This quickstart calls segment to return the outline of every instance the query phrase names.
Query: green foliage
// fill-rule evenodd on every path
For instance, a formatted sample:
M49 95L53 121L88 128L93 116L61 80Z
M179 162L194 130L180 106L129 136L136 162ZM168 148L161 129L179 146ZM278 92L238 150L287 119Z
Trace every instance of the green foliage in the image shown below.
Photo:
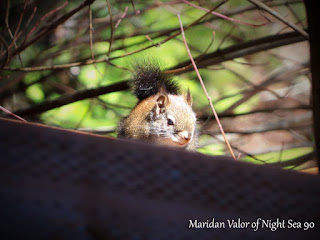
M287 149L280 151L270 152L262 154L255 155L255 157L260 160L256 160L248 156L245 157L241 160L248 162L250 162L258 164L263 164L267 163L269 164L283 162L289 161L296 158L307 154L313 152L313 148L311 147L300 147L302 148L297 148ZM289 169L296 166L288 166Z
M97 70L94 66L90 65L82 67L81 68L80 73L78 77L79 81L87 88L93 88L98 86L104 78L104 74L106 70L106 66L105 65L97 64Z
M42 88L42 85L38 84L33 84L33 85L27 88L26 91L26 96L33 101L33 102L38 103L42 102L45 98L45 95Z
M70 62L72 58L72 56L71 52L66 51L64 52L54 59L54 64L61 64Z
M204 154L216 156L214 155L224 155L225 153L225 145L221 143L213 143L202 146L204 144L202 143L210 142L211 137L207 136L202 136L200 140L200 141L199 145L203 147L198 148L198 150L197 151Z
M31 72L27 74L26 74L23 80L25 84L31 84L40 79L42 75L42 72Z

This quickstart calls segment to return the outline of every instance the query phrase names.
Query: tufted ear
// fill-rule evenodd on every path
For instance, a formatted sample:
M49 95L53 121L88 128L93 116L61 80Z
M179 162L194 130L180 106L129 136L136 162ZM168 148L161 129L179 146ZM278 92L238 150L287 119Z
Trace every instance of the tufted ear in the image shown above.
M161 113L163 110L164 110L168 103L168 97L165 95L160 95L157 99L157 105L160 110Z
M190 92L188 88L187 96L186 94L185 98L185 102L186 101L188 105L192 106L193 100Z

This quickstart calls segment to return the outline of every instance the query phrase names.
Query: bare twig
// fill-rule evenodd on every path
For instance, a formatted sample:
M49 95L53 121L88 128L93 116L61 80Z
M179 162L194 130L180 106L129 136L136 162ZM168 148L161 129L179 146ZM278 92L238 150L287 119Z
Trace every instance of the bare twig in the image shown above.
M16 50L18 48L16 42L18 38L21 35L19 34L18 33L18 32L20 28L22 20L23 17L26 9L27 3L28 5L28 0L25 0L24 2L24 6L21 14L20 15L19 21L13 38L13 43L11 43L15 46ZM20 63L21 67L23 66L22 61L22 59L20 54L19 52L18 56Z
M224 138L230 152L232 156L235 160L237 160L227 139L224 133L224 131L220 122L217 114L212 103L211 98L208 93L205 86L197 67L194 61L190 51L187 44L184 33L182 22L179 14L176 16L178 16L181 30L182 37L184 41L187 52L195 70L197 74L199 80L207 98L214 115L216 119L220 130Z
M218 13L214 11L210 11L209 9L203 8L193 4L185 0L180 0L187 4L195 8L196 8L209 12L214 15L221 18L225 19L229 21L238 23L251 26L257 27L265 25L267 23L259 24L252 24L248 23L238 20L228 17L222 14Z
M92 100L90 100L89 103L89 105L85 111L77 124L74 128L75 129L76 129L80 128L83 123L83 121L87 118L88 114L92 111Z
M279 13L272 9L262 2L257 0L247 0L249 1L257 6L270 14L282 22L290 27L294 30L298 32L307 39L309 39L309 37L308 33L304 31L304 30L292 23L287 20L279 14Z
M265 37L249 41L232 46L216 52L210 53L203 57L201 61L199 62L198 67L201 68L209 66L237 58L242 57L247 55L264 51L278 47L303 41L306 39L298 33L294 32L289 33L279 34ZM179 64L174 67L174 69L181 68L187 66L191 63L189 60ZM191 71L189 69L185 71ZM197 61L197 58L194 59Z
M251 158L264 164L268 164L263 160L259 159L255 156L254 155L244 151L233 145L231 145L232 148L239 152L239 154L244 154L242 155L247 156ZM205 134L207 134L211 136L211 137L217 139L215 140L221 143L224 143L224 141L219 138L216 134L209 131L206 131ZM239 159L239 158L240 157L236 158Z
M51 31L64 22L79 11L88 5L92 4L95 0L86 0L76 8L72 10L58 19L47 27L47 28L35 36L30 40L21 45L21 46L12 53L12 56L14 56L19 53L26 49L29 46L43 38L46 35Z
M300 105L302 106L292 107L273 107L260 109L252 110L248 112L236 113L220 113L219 115L220 119L223 118L233 118L248 115L250 115L262 113L272 113L278 111L287 111L304 110L311 111L311 106L307 105ZM200 117L199 120L205 121L211 116L204 115Z
M12 43L17 49L16 38L16 34L14 35L13 35L9 25L9 14L10 4L10 0L7 1L7 6L5 20L5 24L10 37L11 37L12 41ZM11 56L10 49L12 47L7 45L7 55L6 62L3 64L4 66L10 62L7 61L12 59L11 58L7 56ZM20 21L18 25L17 30L19 29L21 23L22 17L20 14ZM22 14L22 16L25 10L26 4L26 0L25 2ZM22 62L20 54L19 53L19 58L22 68ZM15 32L17 33L17 31Z
M21 14L20 15L19 21L16 29L15 32L13 41L16 42L16 38L18 34L18 32L20 28L22 20L23 17L26 9L27 3L28 5L28 0L25 0L24 2L24 6Z
M110 20L110 36L111 34L109 44L109 49L107 53L107 58L109 58L111 51L113 42L114 34L114 28L113 21L112 12L110 4L110 2L111 1L107 0L108 12L109 12Z
M296 167L308 161L312 160L315 156L315 152L313 152L306 154L289 160L273 163L269 163L270 166L281 167L285 167L294 166Z
M14 38L11 30L9 24L9 14L10 4L10 0L7 0L7 6L5 20L5 24L8 32L12 40Z
M288 1L287 4L286 4L288 8L292 14L297 20L298 22L297 21L296 26L297 24L301 24L301 27L304 28L304 26L301 19L300 20L297 14L294 10L289 3Z
M35 14L37 10L37 7L35 7L31 15L26 24L25 28L27 28L29 25Z
M92 60L96 59L94 58L93 43L92 34L93 30L92 21L92 14L91 5L89 5L89 30L90 44L91 56Z
M7 43L4 38L0 35L0 39L1 41L4 45L6 49L6 58L4 62L2 62L4 63L0 65L1 68L4 67L10 62L11 58L10 48L9 48Z
M278 94L271 90L266 87L276 82L280 79L281 75L289 73L294 72L303 68L309 64L307 61L304 66L285 67L283 68L279 71L273 74L267 78L259 85L254 85L253 89L250 90L246 92L244 96L229 107L223 112L228 112L233 110L245 102L246 102L259 92L265 90L272 93L274 95L278 98L281 98ZM302 103L298 100L294 100L300 104Z
M230 134L248 135L262 133L270 132L275 131L283 130L290 131L293 129L310 129L311 127L311 125L310 124L306 124L297 126L291 126L285 127L283 126L283 122L279 123L276 123L271 126L263 126L258 129L258 127L252 130L241 130L243 131L237 130L226 130L225 133ZM202 133L206 134L210 133L215 135L219 133L218 131L211 131L203 130ZM289 122L285 124L290 124L294 125L295 124L291 123L288 121Z
M44 15L35 25L31 30L24 41L22 45L24 45L25 41L26 43L27 41L32 34L36 29L41 22L46 18L52 14L58 11L63 8L67 5L68 5L68 2L65 2L64 4L53 10Z
M295 32L291 32L277 35L264 37L259 39L249 41L226 48L217 52L210 53L203 56L201 56L201 62L200 60L197 67L202 68L244 56L255 53L294 43L305 41L305 38L299 34ZM101 59L93 60L88 60L66 64L50 66L42 66L34 67L16 68L4 67L3 70L28 72L37 71L52 70L59 69L68 68L76 66L89 65L95 63L105 62L105 59ZM179 32L153 45L148 46L135 51L131 52L118 56L114 57L110 57L109 61L129 56L139 52L143 51L159 44L162 44L177 36L180 31ZM179 64L172 69L180 69L180 71L174 71L180 73L190 71L191 67L185 67L191 65L191 61L187 61ZM198 57L194 60L198 63ZM185 29L190 26L189 24Z
M197 60L197 61L201 61L202 57L204 57L206 55L213 43L215 38L215 32L213 32L211 41L208 46L206 50L201 54ZM187 69L193 68L193 65L191 64L187 66L179 69L169 70L165 71L165 73L169 74L173 74L178 73Z
M232 27L227 34L225 34L223 38L221 40L217 48L217 49L221 49L220 48L222 45L226 40L232 33L233 29L234 31L234 26L232 26Z
M84 90L75 92L76 93L62 95L60 98L52 100L48 100L43 102L39 104L25 109L18 110L14 113L22 116L38 114L58 107L89 98L97 97L97 96L113 92L125 90L129 88L128 81L123 81L121 82L106 86L93 89Z
M134 0L130 0L131 3L134 11L135 12L135 16L136 15L140 14L140 11L138 10L136 10L135 5L133 1Z
M135 72L131 69L129 69L115 64L110 62L111 61L106 61L107 64L120 69L132 72Z
M118 20L116 24L115 25L115 29L118 27L123 18L125 18L126 15L128 10L128 5L127 7L126 5L125 10L124 12Z
M92 14L91 5L89 5L89 31L90 45L91 57L93 61L95 60L93 46L93 39L92 34L93 30L92 19ZM102 76L101 72L98 69L95 63L93 64L98 73Z
M101 59L99 60L90 60L68 64L62 65L57 65L52 67L48 67L42 66L38 68L25 68L21 71L26 71L28 72L33 71L37 71L50 70L62 68L67 68L75 66L87 65L100 62L105 62L105 59ZM143 51L152 47L160 45L172 39L180 34L181 33L180 31L175 34L174 34L163 40L158 43L151 45L135 51L127 53L117 57L110 58L108 59L109 61L120 58L132 55L139 52ZM63 16L50 26L48 29L58 26L58 25L66 20L81 9L87 5L92 3L95 0L88 0L81 4L80 6L73 10L69 13ZM25 49L28 45L30 45L36 41L48 32L50 30L48 30L43 33L38 34L38 35L31 40L30 40L28 44L24 45L17 50L21 51ZM209 12L208 12L190 24L186 27L185 26L185 30L198 23L204 18L211 13ZM213 9L212 10L212 11L219 7L219 6L223 4L223 2ZM8 67L6 70L10 70ZM24 68L19 68L22 69Z
M281 96L274 91L268 88L262 84L259 85L255 84L249 80L244 77L244 76L222 64L223 67L233 74L241 81L247 84L253 88L259 91L265 90L265 91L269 92L277 98L281 98Z
M1 110L14 117L22 121L27 122L26 120L15 114L5 108L0 105L0 110Z
M155 44L149 36L150 35L145 35L146 38L154 45Z

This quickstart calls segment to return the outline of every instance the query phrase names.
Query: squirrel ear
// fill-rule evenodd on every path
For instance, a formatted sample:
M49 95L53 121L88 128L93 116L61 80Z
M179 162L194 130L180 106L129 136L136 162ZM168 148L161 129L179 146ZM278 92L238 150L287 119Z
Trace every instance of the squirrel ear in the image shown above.
M188 88L187 96L186 94L185 99L188 104L188 105L192 106L193 100L190 92Z
M160 109L161 109L165 108L168 102L168 99L166 95L160 95L157 99L157 104Z

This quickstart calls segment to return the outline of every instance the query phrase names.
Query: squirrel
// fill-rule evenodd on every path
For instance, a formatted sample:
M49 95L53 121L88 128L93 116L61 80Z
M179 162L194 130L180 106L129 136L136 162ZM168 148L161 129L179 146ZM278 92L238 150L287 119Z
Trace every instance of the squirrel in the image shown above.
M166 145L183 148L194 152L197 146L198 138L196 127L196 115L192 109L192 97L189 89L185 96L180 94L179 86L173 81L171 76L162 72L158 64L145 61L134 66L132 90L134 94L139 100L129 115L121 120L118 127L118 137L123 138L134 139Z

